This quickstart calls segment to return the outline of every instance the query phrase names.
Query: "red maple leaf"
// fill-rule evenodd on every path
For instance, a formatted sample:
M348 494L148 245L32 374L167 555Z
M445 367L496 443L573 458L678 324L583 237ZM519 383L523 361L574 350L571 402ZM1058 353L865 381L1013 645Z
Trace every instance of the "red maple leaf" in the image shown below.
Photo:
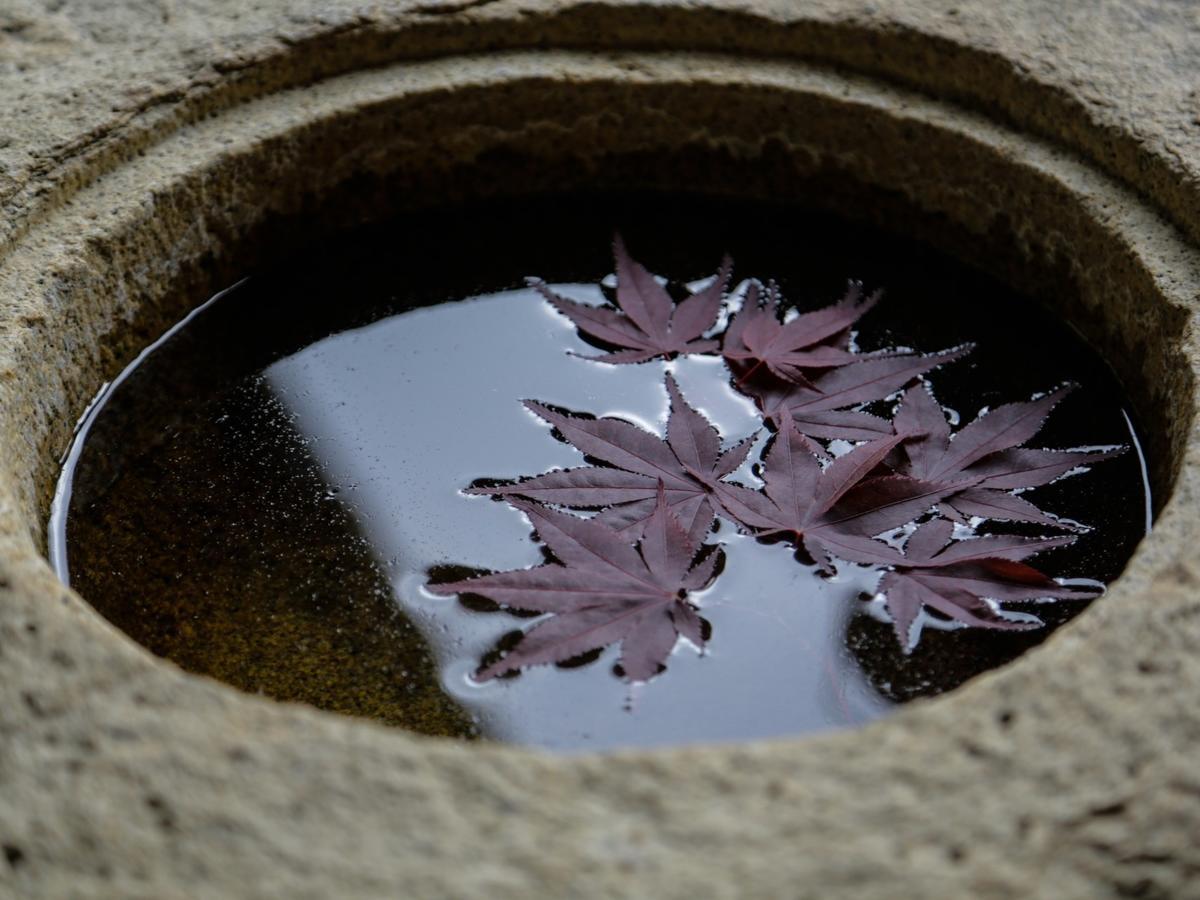
M616 299L618 310L578 303L554 293L544 282L535 279L530 283L559 311L565 315L582 331L605 344L625 349L587 358L612 364L644 362L658 357L669 358L675 355L712 352L720 346L716 339L703 339L703 334L716 324L733 263L727 256L711 285L675 304L668 292L647 269L630 257L619 234L613 242L617 278Z
M779 291L752 282L721 343L722 356L736 377L735 387L752 398L777 431L762 459L760 491L727 480L748 458L754 436L726 449L714 424L686 402L671 374L665 377L670 406L665 438L616 417L587 418L526 400L526 405L594 464L547 473L505 485L470 488L467 493L503 496L527 516L555 560L546 565L431 586L434 594L479 593L510 609L546 613L505 657L479 669L481 681L526 666L560 662L615 643L621 644L621 665L630 681L645 681L658 673L681 636L702 648L700 618L687 596L713 579L718 553L697 556L715 514L723 515L753 535L790 539L828 571L836 558L884 568L878 588L904 649L912 647L924 608L968 626L1007 629L1037 628L1042 622L1029 614L1005 614L1001 603L1042 599L1088 599L1103 588L1064 585L1022 561L1038 552L1068 544L1075 538L996 535L953 540L953 523L942 517L915 528L902 552L878 536L920 520L935 507L957 521L970 517L1062 524L1012 492L1049 482L1121 451L1033 450L1020 446L1035 435L1066 389L1030 402L1001 405L953 434L940 407L922 384L907 389L892 422L863 408L891 396L932 369L967 354L970 344L931 355L908 352L853 353L849 329L877 301L853 285L838 304L781 320ZM731 269L727 257L713 283L676 304L661 283L633 259L618 236L614 243L617 276L616 309L573 303L535 282L537 289L588 337L617 350L595 358L610 363L632 363L718 349L718 340L703 336L716 325ZM811 438L864 442L838 457ZM596 511L587 520L541 505Z
M879 291L863 300L860 285L855 282L839 302L818 310L798 315L786 322L781 322L779 310L780 295L775 284L767 286L767 303L759 305L759 284L751 282L741 308L729 323L722 344L722 353L741 382L750 379L764 367L781 380L812 386L808 376L811 371L839 367L862 359L846 347L850 327L878 301Z
M1014 630L1041 627L1044 623L1034 617L1021 619L1005 618L999 603L1043 599L1093 599L1104 589L1064 586L1021 560L1053 547L1067 546L1076 539L1070 536L1031 538L1007 535L987 536L951 542L953 522L939 518L919 526L904 545L904 561L882 577L878 590L884 596L899 641L906 650L914 646L913 625L922 607L928 607L967 626Z
M1045 485L1079 467L1093 464L1123 452L1123 448L1100 452L1041 450L1018 448L1036 434L1053 408L1073 389L1069 385L1034 401L1005 404L987 412L952 435L944 413L925 385L915 385L906 392L892 424L903 438L902 453L893 461L897 470L919 479L940 483L957 482L968 486L941 502L942 513L959 522L971 516L1069 527L1060 519L1050 516L1011 491Z
M722 452L722 439L710 421L686 402L672 376L665 377L671 406L664 440L627 421L610 417L591 419L566 415L529 400L525 406L553 426L578 450L610 467L589 466L551 472L512 484L467 489L466 493L522 497L575 509L603 509L597 520L625 533L628 540L636 540L655 509L655 500L660 484L674 515L699 541L710 526L714 512L710 500L715 485L742 465L753 443L753 435Z
M959 358L970 351L971 345L931 354L917 354L865 357L860 355L859 361L833 369L813 380L811 386L774 381L744 383L741 388L753 397L766 419L777 424L789 419L805 434L825 439L870 440L893 433L892 424L887 420L856 409L848 409L885 398L912 380L936 367Z
M901 475L868 477L901 439L897 435L861 445L821 467L814 444L789 421L781 428L765 458L763 471L764 491L757 491L732 483L717 483L714 492L724 510L746 527L762 536L787 535L827 568L830 554L847 560L872 564L886 564L900 561L899 552L872 537L918 518L950 490Z
M604 524L519 501L512 504L525 513L558 562L527 569L492 574L453 583L428 586L434 594L476 593L486 596L505 607L551 614L534 625L508 654L477 672L476 679L483 682L517 668L560 662L615 643L621 643L620 665L629 681L646 681L659 672L680 636L703 649L702 623L694 605L687 601L687 592L703 589L713 578L719 553L711 553L697 561L698 547L668 507L664 489L659 485L654 510L636 547L623 535Z

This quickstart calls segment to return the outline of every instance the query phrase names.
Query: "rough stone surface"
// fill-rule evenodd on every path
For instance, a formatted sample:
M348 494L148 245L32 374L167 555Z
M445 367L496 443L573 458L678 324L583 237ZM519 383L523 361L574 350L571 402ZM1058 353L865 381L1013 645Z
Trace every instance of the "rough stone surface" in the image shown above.
M405 3L0 0L0 895L62 897L408 896L425 897L1200 897L1200 706L1200 589L1195 315L1200 283L1200 114L1193 73L1200 68L1200 23L1190 2L885 1L452 0ZM305 210L327 198L340 213L374 197L345 187L361 181L414 191L475 190L463 171L525 156L538 164L512 170L523 182L634 178L666 183L688 171L653 161L677 151L723 162L731 186L765 192L858 179L862 193L928 220L930 238L994 250L997 268L1060 305L1113 360L1149 424L1163 509L1155 531L1106 598L1019 663L862 730L794 741L564 759L506 747L463 747L249 696L183 673L134 646L55 580L41 553L57 460L88 397L164 324L249 259L299 236Z

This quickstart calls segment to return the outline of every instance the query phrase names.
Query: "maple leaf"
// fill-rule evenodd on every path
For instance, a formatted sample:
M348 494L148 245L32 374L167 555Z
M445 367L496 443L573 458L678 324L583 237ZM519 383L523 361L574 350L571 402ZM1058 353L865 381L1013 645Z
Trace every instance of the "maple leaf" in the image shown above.
M696 561L698 547L668 507L664 488L659 485L654 510L636 547L623 535L603 524L521 501L512 504L523 511L559 562L427 587L434 594L473 593L483 595L505 607L551 614L528 630L514 649L496 662L480 670L475 677L482 682L518 668L560 662L615 643L621 643L620 665L629 681L645 681L657 674L681 636L703 649L702 623L694 605L687 601L687 592L702 589L712 580L719 555L716 551Z
M788 420L778 432L764 460L762 492L731 483L716 484L715 493L723 508L740 523L762 536L788 535L828 569L830 554L855 562L886 564L901 561L898 551L872 537L907 523L923 514L950 490L902 475L876 476L870 475L900 441L897 435L863 444L822 466L813 450L813 443Z
M742 389L752 395L766 419L778 425L785 420L791 420L800 431L814 437L855 441L870 440L893 433L892 422L859 410L846 408L881 400L901 388L910 381L936 367L960 358L972 349L972 344L938 353L867 357L859 356L860 361L836 368L815 379L810 386L778 382L742 384Z
M923 480L940 483L958 482L968 486L941 502L943 514L960 522L971 516L1014 521L1024 521L1060 527L1078 527L1052 516L1010 491L1045 485L1075 469L1105 460L1123 452L1123 448L1098 452L1023 449L1018 447L1036 434L1053 408L1074 388L1068 385L1037 400L1005 404L987 412L952 435L943 411L925 385L915 385L906 392L892 424L903 438L902 457L894 462L897 470Z
M1041 627L1044 623L1032 616L1022 620L1004 617L998 603L1044 599L1094 599L1103 589L1064 586L1021 560L1043 551L1075 542L1072 536L1029 538L1009 535L987 536L951 542L953 523L940 517L918 527L905 544L903 563L883 575L877 591L883 595L899 641L907 652L913 645L913 626L922 607L929 607L954 620L969 626L997 629L1018 630Z
M465 493L523 497L545 503L579 509L603 509L596 519L636 540L656 508L656 493L661 483L672 511L699 543L715 515L711 502L714 486L744 463L754 441L753 435L723 451L721 436L709 420L687 403L670 373L665 381L670 400L665 440L629 422L611 417L590 419L560 414L537 402L527 401L525 406L553 426L577 449L611 467L588 466L551 472L508 485L469 488Z
M722 353L742 382L752 377L763 367L782 380L811 386L806 370L835 368L860 360L861 356L850 351L845 346L849 328L879 300L879 291L863 300L860 285L855 282L839 302L818 310L798 315L786 322L781 322L779 310L780 295L775 284L767 286L767 303L759 304L759 284L751 282L741 308L730 321L722 343Z
M530 282L554 308L565 315L582 331L603 343L624 349L586 359L615 364L644 362L658 357L669 358L675 355L712 352L720 346L716 339L703 339L702 335L716 324L731 272L732 260L726 255L711 285L675 304L665 287L645 268L630 257L619 234L614 240L614 252L617 278L616 299L618 310L578 303L554 293L544 282L535 279Z

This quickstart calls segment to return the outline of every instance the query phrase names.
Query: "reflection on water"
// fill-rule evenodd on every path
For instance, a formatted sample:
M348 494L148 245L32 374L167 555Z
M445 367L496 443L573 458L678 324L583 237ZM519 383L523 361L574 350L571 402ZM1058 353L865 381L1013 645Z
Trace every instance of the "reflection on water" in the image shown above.
M599 301L611 223L618 223L658 269L694 278L709 270L717 250L732 250L739 273L780 276L787 295L814 306L836 296L847 274L889 287L888 300L864 322L859 344L940 348L971 339L983 342L971 359L934 375L938 397L970 419L981 406L1027 397L1069 378L1083 385L1042 432L1047 447L1129 442L1119 394L1108 372L1065 330L1004 288L923 250L849 226L726 202L680 198L677 205L721 214L675 218L655 199L579 199L577 219L549 218L536 200L459 217L405 221L242 285L202 314L145 361L99 410L74 475L67 543L73 584L109 618L156 652L241 688L438 733L580 749L784 735L854 724L883 715L895 702L944 690L1040 641L1045 634L938 632L907 657L900 653L887 625L859 612L876 576L858 569L827 582L796 562L788 546L759 544L721 524L726 570L697 600L713 634L703 657L685 643L677 647L666 674L633 690L611 673L615 647L587 666L537 668L479 686L468 676L501 636L529 622L504 613L480 611L423 590L432 568L448 565L507 570L543 561L524 518L505 504L459 493L478 478L508 478L579 464L582 458L519 404L525 398L631 420L660 433L667 413L662 363L612 368L566 354L586 350L569 325L520 282L528 274L547 275L578 300ZM1136 458L1129 454L1088 475L1038 489L1041 505L1099 527L1074 546L1042 560L1050 572L1115 578L1141 532L1124 512L1146 499ZM689 357L670 364L685 394L733 441L760 426L752 406L728 387L720 360ZM688 222L722 221L716 236ZM1059 606L1049 617L1067 619L1077 610ZM863 246L881 249L864 261Z
M548 436L548 428L521 406L521 397L628 419L660 431L667 412L661 364L615 367L586 362L563 352L574 343L574 331L531 290L516 290L449 306L421 309L332 337L269 367L265 376L330 483L348 486L344 501L381 559L389 560L396 600L431 642L447 693L478 717L483 733L504 740L550 746L602 746L789 734L872 718L888 706L873 693L840 643L851 602L874 581L826 583L796 563L787 545L763 546L726 528L721 535L727 558L724 574L698 600L714 631L705 657L682 645L671 660L670 673L628 697L629 687L610 673L618 652L612 647L594 664L571 669L541 668L479 686L468 677L502 633L523 623L503 614L478 613L422 590L431 567L449 563L499 570L538 564L542 556L523 517L507 505L458 492L480 476L507 477L580 464L580 453ZM698 399L723 433L737 438L754 432L759 419L727 385L724 367L717 359L684 359L673 364L685 392ZM584 298L595 289L571 285L569 293Z

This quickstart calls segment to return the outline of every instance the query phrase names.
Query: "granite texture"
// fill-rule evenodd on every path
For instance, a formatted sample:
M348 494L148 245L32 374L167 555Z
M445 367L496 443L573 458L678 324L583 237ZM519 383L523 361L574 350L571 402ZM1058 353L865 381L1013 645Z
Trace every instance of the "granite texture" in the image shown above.
M1200 18L1190 2L813 2L484 0L404 3L0 0L0 896L123 897L1176 897L1200 896L1200 706L1200 592L1195 310L1200 282L1200 132L1194 74L1200 66ZM330 227L387 209L398 197L480 193L497 184L683 182L707 171L726 189L839 200L870 197L877 220L907 224L1054 302L1112 359L1147 422L1161 511L1157 527L1110 593L1034 653L951 694L860 730L793 741L569 758L497 746L463 746L254 697L179 671L134 645L56 581L42 554L57 462L87 401L150 337L233 272L302 238L316 208Z

